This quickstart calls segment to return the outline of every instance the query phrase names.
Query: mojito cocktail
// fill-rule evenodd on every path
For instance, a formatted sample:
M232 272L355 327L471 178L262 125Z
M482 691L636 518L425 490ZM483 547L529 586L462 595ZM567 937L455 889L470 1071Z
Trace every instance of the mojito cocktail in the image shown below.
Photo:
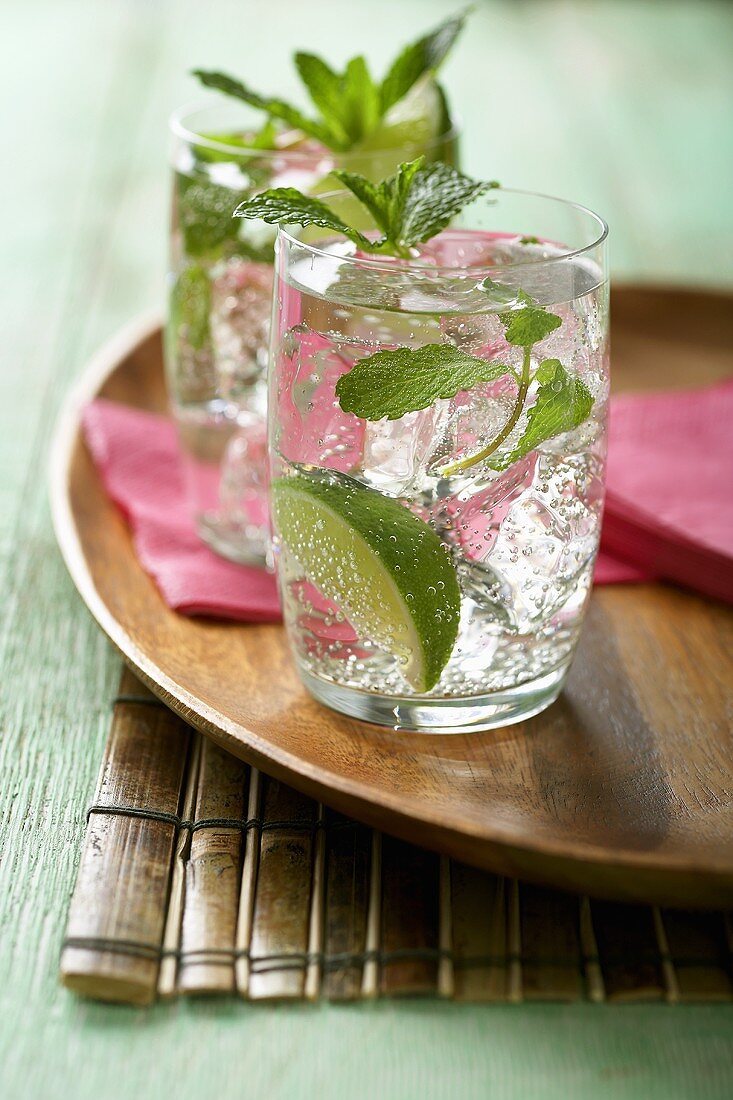
M406 154L454 163L457 158L456 130L435 73L461 28L463 17L456 17L414 45L415 57L400 55L381 83L374 81L362 59L356 57L340 75L311 54L296 54L299 73L322 117L317 120L283 102L255 94L241 82L219 73L198 72L203 84L226 95L213 108L177 113L173 118L173 189L166 362L172 405L178 423L188 494L198 532L214 549L233 559L247 562L263 560L267 542L265 381L272 293L273 249L276 231L271 225L232 218L235 207L249 197L271 187L293 187L310 194L324 193L338 186L330 172L340 166L377 180L395 169Z
M280 231L270 390L270 439L275 553L287 630L302 677L316 698L346 713L391 726L439 732L461 731L519 720L547 706L560 692L574 651L592 582L602 513L608 391L608 293L604 257L605 225L580 207L529 194L494 189L476 198L451 225L403 257L371 255L341 236L314 229Z

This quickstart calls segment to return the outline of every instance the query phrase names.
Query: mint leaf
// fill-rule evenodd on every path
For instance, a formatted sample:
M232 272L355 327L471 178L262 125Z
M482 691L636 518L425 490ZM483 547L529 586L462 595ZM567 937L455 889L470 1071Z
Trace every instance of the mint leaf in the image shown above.
M424 156L413 161L400 164L396 173L377 184L372 183L361 175L343 170L336 170L332 173L355 195L371 214L377 225L389 240L396 244L401 244L400 235L406 198L417 174L424 166Z
M393 62L380 87L380 103L382 116L392 106L404 97L422 75L428 72L434 73L446 57L462 28L468 13L467 11L458 16L453 17L431 32L404 49Z
M509 368L499 363L471 356L452 345L430 344L414 350L402 347L392 351L382 351L361 360L346 374L340 377L336 385L336 394L342 409L368 421L384 419L397 420L407 413L430 407L438 398L451 398L459 392L471 389L480 382L494 381L507 373Z
M337 150L348 148L348 144L342 135L334 132L325 122L321 122L308 118L298 109L284 101L276 98L264 97L248 88L241 82L222 73L194 69L193 74L206 86L243 101L254 107L267 112L271 117L279 119L307 135L315 138L328 147Z
M469 202L496 184L478 182L467 177L449 165L438 163L425 166L423 157L401 164L395 174L375 185L362 176L337 169L333 174L350 189L369 211L397 255L407 255L409 248L434 236Z
M183 238L186 253L193 257L211 256L217 253L225 242L236 240L238 232L237 223L232 220L232 208L239 195L228 188L178 173L176 181L178 221Z
M342 77L331 69L326 62L314 54L299 52L295 54L295 64L302 81L308 91L311 99L333 132L339 134L341 141L346 142L349 136L343 123Z
M278 188L265 191L240 203L233 212L233 218L261 219L270 224L288 225L297 224L303 227L314 225L324 228L334 230L346 236L364 250L374 249L380 242L372 242L359 231L348 226L320 200L306 196L294 188Z
M182 334L194 350L201 350L209 339L210 331L211 286L207 272L199 265L192 265L182 271L176 280L171 296L170 327L173 334ZM185 325L185 333L181 332Z
M561 318L539 306L526 304L521 308L505 312L499 315L501 321L505 327L505 337L508 343L525 348L529 347L545 338L562 324ZM528 296L521 293L517 296L524 302L532 301Z
M343 74L336 73L325 61L313 54L300 52L295 55L296 66L309 95L333 133L339 135L341 141L347 148L360 141L377 127L380 120L379 91L373 80L363 57L355 57L349 61Z
M575 375L569 374L558 359L543 360L536 372L535 381L539 384L535 402L527 414L527 424L521 436L511 451L497 457L491 464L494 469L504 470L544 442L577 427L587 419L593 406L593 398L585 383Z
M427 241L448 225L451 219L479 195L499 185L495 182L478 182L466 176L447 164L435 163L422 168L415 175L401 208L401 217L398 238L401 243L408 246Z
M193 74L206 86L241 100L313 138L335 151L346 151L363 142L378 130L387 112L407 94L424 75L428 79L440 66L461 30L468 11L452 18L402 51L394 61L381 84L374 82L363 56L354 57L347 64L343 73L336 72L323 60L314 54L300 52L295 55L296 67L312 101L321 114L321 119L312 119L294 106L278 98L260 95L235 78L216 71L194 70ZM444 107L443 93L439 92Z
M477 182L466 177L450 166L441 163L424 166L424 157L401 164L396 173L377 184L356 173L336 169L333 173L357 198L372 216L384 236L372 241L357 229L349 226L324 203L293 188L271 189L241 203L234 212L235 217L260 218L271 223L309 225L313 224L336 230L350 238L362 251L389 253L406 258L410 257L410 247L429 238L445 226L464 204L495 184Z
M342 79L343 119L351 145L356 144L376 129L382 117L379 99L379 91L371 76L364 58L359 55L348 62Z

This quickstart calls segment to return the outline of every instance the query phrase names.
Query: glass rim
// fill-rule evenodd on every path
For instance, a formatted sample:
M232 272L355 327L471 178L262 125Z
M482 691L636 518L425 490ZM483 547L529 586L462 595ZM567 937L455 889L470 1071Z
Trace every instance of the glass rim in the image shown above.
M314 150L306 151L283 149L261 149L236 146L202 135L190 127L187 122L193 115L208 110L213 110L224 103L195 101L182 105L171 112L168 119L168 127L173 135L190 145L199 145L219 153L228 153L238 158L260 157L270 159L286 157L292 160L307 160L312 163ZM414 146L406 144L404 149L425 149L429 151L442 142L453 140L462 134L462 118L457 114L451 114L451 126L442 133L435 136L429 144L415 142ZM395 152L395 147L383 147L367 150L349 150L339 152L323 145L324 155L330 155L336 158L376 157Z
M504 194L521 196L548 201L578 212L590 218L598 227L599 233L591 243L565 251L555 256L505 263L468 265L462 268L452 265L433 265L394 256L391 264L379 256L341 256L304 242L285 229L282 225L278 225L278 236L306 250L315 256L322 256L332 262L336 260L376 271L392 272L409 271L422 274L426 273L457 277L500 270L521 269L564 262L592 251L604 243L609 235L609 226L600 215L581 203L540 192L499 186L480 197L489 198L493 194ZM354 197L350 191L344 189L319 196L321 201L348 196Z

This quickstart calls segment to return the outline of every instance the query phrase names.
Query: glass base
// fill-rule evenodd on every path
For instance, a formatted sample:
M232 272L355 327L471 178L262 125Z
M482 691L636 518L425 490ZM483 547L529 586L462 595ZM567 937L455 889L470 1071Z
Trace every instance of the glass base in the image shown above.
M213 522L210 518L200 517L197 526L197 532L202 540L215 552L221 556L239 564L251 565L263 567L266 565L269 542L269 532L255 526L244 528Z
M390 727L394 730L434 734L456 734L482 731L518 723L543 711L558 697L568 672L570 661L544 675L517 687L480 696L439 698L387 696L343 686L318 678L301 669L300 674L305 686L318 701L343 714L369 722Z

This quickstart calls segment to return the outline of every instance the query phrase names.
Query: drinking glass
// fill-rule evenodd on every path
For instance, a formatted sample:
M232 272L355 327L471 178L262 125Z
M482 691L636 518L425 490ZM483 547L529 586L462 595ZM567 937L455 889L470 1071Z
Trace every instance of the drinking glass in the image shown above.
M428 159L456 163L457 129L433 138L414 130L415 144L403 132L399 146L336 154L312 140L285 134L276 149L249 146L263 118L243 105L223 103L213 108L180 111L171 118L173 184L166 364L170 400L178 428L189 505L198 533L217 553L241 562L263 562L268 538L268 513L266 497L266 369L271 307L275 226L231 217L239 202L269 187L292 186L313 194L332 189L335 181L329 174L337 165L377 179L392 173L400 161L424 153Z
M278 237L270 370L269 427L274 553L288 638L302 679L316 698L344 714L397 728L439 733L470 731L520 721L550 705L562 688L574 653L592 583L603 506L609 378L606 225L596 214L576 204L527 192L499 189L483 195L409 260L370 256L336 235L281 229ZM336 384L360 362L378 352L428 346L455 348L487 363L486 378L448 397L440 396L394 419L359 416L342 408ZM515 321L529 309L553 330L528 347ZM353 199L341 193L329 201L347 222ZM367 388L371 396L390 383L383 370ZM425 367L416 384L428 381Z

